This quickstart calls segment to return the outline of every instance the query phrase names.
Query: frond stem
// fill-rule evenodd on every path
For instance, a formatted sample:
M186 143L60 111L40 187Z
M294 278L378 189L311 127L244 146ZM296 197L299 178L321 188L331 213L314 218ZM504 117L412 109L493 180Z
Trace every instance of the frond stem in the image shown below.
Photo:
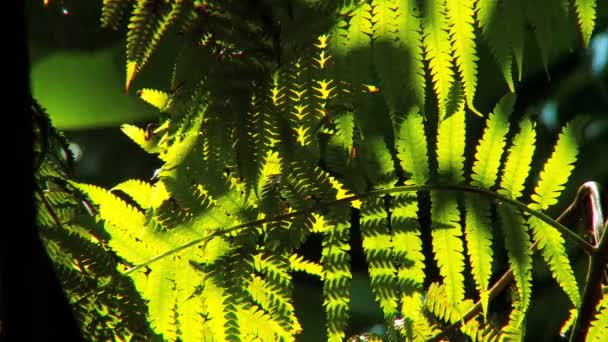
M430 184L418 186L400 186L387 189L377 189L325 203L320 203L308 209L277 216L254 221L221 230L214 231L208 235L191 241L183 245L160 254L153 258L141 264L135 266L124 272L125 276L165 257L176 253L193 246L205 243L214 237L235 232L242 229L257 226L261 224L282 221L300 215L310 213L323 208L339 204L349 203L355 200L375 195L409 192L448 191L455 191L477 193L492 198L497 201L510 204L524 212L537 217L556 229L569 238L588 253L593 252L594 247L582 238L572 231L547 215L539 211L530 208L525 204L501 194L488 190L471 186L452 184Z

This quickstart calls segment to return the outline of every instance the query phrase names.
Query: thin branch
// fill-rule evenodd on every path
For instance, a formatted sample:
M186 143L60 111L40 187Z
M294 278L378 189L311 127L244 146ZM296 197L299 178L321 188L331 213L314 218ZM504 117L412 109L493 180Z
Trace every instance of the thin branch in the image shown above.
M508 203L529 214L537 217L558 230L569 238L580 247L589 253L593 250L593 246L569 229L542 212L530 208L526 205L518 201L498 193L488 190L469 186L459 185L436 184L434 185L410 186L402 186L385 189L372 190L361 194L347 197L327 203L321 203L307 209L287 214L254 221L222 230L217 230L204 237L193 240L183 245L160 254L153 258L141 264L135 266L127 270L124 274L129 274L163 258L181 251L190 247L205 243L215 237L232 233L245 228L254 227L266 223L281 221L300 215L311 213L328 206L347 203L363 198L375 195L408 192L449 191L471 192L480 194L494 199L500 202Z
M571 342L585 341L587 333L594 315L597 306L602 296L602 281L606 274L606 268L608 264L608 238L605 232L608 227L608 220L603 209L606 204L606 198L600 185L594 182L586 182L579 190L577 194L577 200L580 198L586 198L590 201L586 203L591 206L590 222L584 222L589 225L590 237L593 241L595 247L592 253L590 253L590 259L582 301L570 337ZM575 203L573 203L568 209L572 208Z
M597 306L601 299L602 295L602 278L604 277L606 268L608 265L608 234L605 233L608 226L608 221L606 223L598 246L591 255L589 269L583 294L582 302L570 337L570 342L584 342Z

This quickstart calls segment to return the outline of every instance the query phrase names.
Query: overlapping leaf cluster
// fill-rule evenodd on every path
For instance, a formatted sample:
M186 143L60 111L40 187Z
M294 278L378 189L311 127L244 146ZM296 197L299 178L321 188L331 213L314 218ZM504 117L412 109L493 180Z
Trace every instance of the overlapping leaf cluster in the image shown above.
M497 205L475 193L431 190L431 255L424 255L416 187L432 184L476 187L521 201L535 148L535 126L530 116L521 120L515 130L510 119L516 95L506 94L487 117L483 137L477 142L467 142L467 109L480 114L474 107L478 68L477 45L483 38L490 46L512 91L512 60L522 72L523 36L516 35L532 18L525 17L530 5L500 1L391 1L330 2L338 14L330 29L295 54L283 52L280 33L288 30L287 18L298 18L298 1L282 7L270 1L259 1L257 20L237 21L250 6L239 2L134 0L127 43L127 88L170 25L179 27L199 44L203 81L197 81L187 96L144 88L138 95L163 113L158 124L144 129L125 124L122 130L148 153L157 154L164 164L153 181L128 180L110 190L74 182L95 204L108 236L108 247L123 260L118 269L128 274L147 306L147 318L153 331L167 340L293 340L302 331L292 303L292 272L303 271L321 278L328 340L341 341L347 336L350 294L350 225L359 224L373 294L385 316L389 339L427 340L458 321L479 301L485 316L489 309L495 240L503 237L509 266L513 271L517 296L507 323L469 318L460 330L475 339L506 338L521 330L532 294L532 243L538 248L553 275L576 308L580 303L579 291L560 233L547 223L507 205ZM576 162L578 121L565 125L540 174L528 204L534 210L545 210L556 203ZM550 54L542 33L573 16L567 6L553 6L552 22L534 22L543 54ZM594 3L574 2L585 43L592 30ZM321 235L322 251L320 260L305 260L296 253L311 234ZM110 26L129 5L106 1L103 22ZM216 79L237 65L258 75L238 77L242 84ZM503 40L506 30L497 29L505 18L495 18L502 6L516 25L514 34ZM431 257L439 268L440 279L426 279L424 264ZM425 97L426 71L437 102L436 110L430 110ZM410 186L408 192L370 195L369 191L387 189L400 185ZM263 54L253 53L257 49L268 52L275 64L254 67ZM476 155L465 164L465 146L476 145ZM467 264L475 288L466 288ZM351 212L358 212L359 222L353 222Z

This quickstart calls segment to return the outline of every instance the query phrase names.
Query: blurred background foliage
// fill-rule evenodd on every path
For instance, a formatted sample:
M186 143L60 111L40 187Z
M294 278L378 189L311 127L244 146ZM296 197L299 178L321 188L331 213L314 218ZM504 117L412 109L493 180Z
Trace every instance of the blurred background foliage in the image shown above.
M127 94L124 90L125 60L125 27L116 31L100 28L101 1L52 1L45 7L42 0L26 1L33 94L51 116L54 125L65 132L77 161L73 177L78 181L111 187L123 180L132 178L149 179L161 163L140 149L121 133L119 124L132 123L143 126L154 119L157 112L137 98L136 90L144 87L169 90L169 82L174 55L172 36L167 37ZM555 217L573 196L580 184L592 179L608 187L608 68L608 2L598 1L598 22L589 48L585 50L567 51L550 65L548 74L544 71L539 56L528 55L528 75L533 75L518 86L518 111L536 113L540 119L538 146L539 153L549 153L559 127L579 113L591 117L577 167L559 206L551 214ZM552 280L545 263L539 262L534 275L535 297L530 308L528 326L528 339L536 341L555 341L555 333L567 315L568 300ZM364 258L359 248L361 241L353 241L353 286L351 327L353 334L381 328L382 316L369 291ZM295 277L299 284L296 288L295 301L304 330L302 341L318 341L324 329L321 314L321 284L313 279ZM480 77L486 86L478 90L479 109L489 109L506 88L497 70L482 66ZM580 250L570 247L570 255L575 262L579 282L583 283L588 259ZM309 253L315 253L320 241L309 241ZM492 61L490 54L481 50L480 61Z

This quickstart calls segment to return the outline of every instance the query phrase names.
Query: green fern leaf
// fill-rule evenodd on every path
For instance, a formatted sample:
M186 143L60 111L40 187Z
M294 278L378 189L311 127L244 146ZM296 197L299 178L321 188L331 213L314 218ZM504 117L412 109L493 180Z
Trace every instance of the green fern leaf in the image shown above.
M139 180L132 179L121 183L112 188L112 190L119 190L125 193L131 197L142 209L147 209L151 207L153 202L152 198L154 194L154 187L147 183L143 182Z
M422 23L424 37L423 40L426 58L429 62L430 71L433 82L433 88L437 97L439 113L441 118L446 115L446 105L451 86L454 81L454 72L452 68L452 48L447 30L448 26L447 19L445 14L447 10L445 6L445 1L440 0L427 1L425 11L423 14Z
M282 326L285 330L295 332L301 329L297 320L291 298L292 296L291 291L292 285L291 275L289 272L289 260L283 257L259 255L253 256L253 267L255 271L263 275L264 278L256 276L252 279L252 285L258 289L253 297L256 302L265 310L270 313L271 317Z
M126 230L131 230L135 231L144 227L146 221L143 213L142 213L116 196L104 189L97 186L73 182L69 182L75 187L85 193L93 202L99 206L99 214L107 222L120 229Z
M425 88L426 84L424 66L422 26L420 17L421 15L416 1L408 0L398 0L394 5L395 12L399 17L397 21L396 27L398 35L398 47L409 52L408 59L408 90L412 92L412 105L420 108L424 108L425 100Z
M493 255L492 244L492 238L490 214L490 203L474 196L465 196L465 203L466 210L465 223L465 234L467 249L471 265L471 272L481 299L482 311L486 316L489 298L488 293L489 281L491 276Z
M167 258L157 262L154 266L154 270L145 279L139 279L139 282L145 282L143 286L139 285L137 280L135 281L138 288L143 288L141 293L144 298L148 300L148 311L149 319L152 329L157 333L162 334L163 338L170 340L175 340L177 336L175 305L177 297L174 271L176 266L171 259ZM140 276L136 278L144 278Z
M509 207L502 206L497 209L505 237L505 246L509 259L509 263L514 276L515 282L518 292L518 301L516 310L522 314L521 318L523 318L531 301L532 283L532 255L530 237L527 231L527 227L521 214ZM511 322L510 324L516 329L522 322Z
M464 248L461 238L462 232L456 195L449 193L440 193L432 192L431 197L432 204L431 213L433 248L435 257L445 284L448 303L455 305L464 299L464 277L462 273L464 269ZM437 154L439 169L439 176L441 181L458 183L464 180L463 176L465 123L464 116L464 109L440 122L437 146Z
M386 101L390 114L404 113L408 106L414 105L422 107L424 102L424 71L422 63L422 57L420 27L420 22L415 12L412 2L408 1L376 0L371 3L372 11L370 19L372 23L373 55L374 65L380 79L381 91ZM413 95L407 95L411 91Z
M531 296L531 272L532 264L530 247L531 245L529 236L521 214L510 208L499 207L498 212L505 237L505 244L509 258L509 262L513 272L520 300L516 309L523 317L529 305ZM535 132L533 124L528 117L520 122L520 130L514 138L505 163L499 192L515 199L521 196L526 178L529 172L535 145ZM520 322L511 322L517 326Z
M584 122L581 120L576 120L569 123L563 128L552 154L548 161L544 165L543 170L540 174L540 179L535 188L531 198L535 204L529 205L538 210L545 210L557 203L557 200L563 189L574 167L578 153L578 139L577 135L580 134L581 126Z
M524 341L525 331L525 326L522 326L522 322L524 321L525 317L524 313L514 308L511 312L509 316L509 322L501 329L501 333L499 337L499 341L504 342L518 342ZM515 307L517 307L517 303L515 303Z
M348 322L349 314L350 290L352 275L350 269L350 244L349 246L350 232L348 222L348 207L342 207L333 213L342 215L336 217L336 224L326 220L326 226L324 229L323 247L322 251L321 262L324 268L325 278L323 289L324 305L326 316L328 341L336 342L344 340L346 334L345 330Z
M361 209L360 223L362 239L362 244L368 265L371 287L372 291L384 314L385 319L388 323L396 317L398 310L398 294L396 290L398 287L397 278L395 274L396 266L393 262L392 237L389 231L388 226L387 214L384 206L384 202L382 198L375 197L364 200Z
M420 297L425 278L424 267L424 263L425 257L422 251L422 241L420 237L420 226L417 220L418 208L418 204L415 196L409 195L390 197L389 209L390 207L390 226L393 232L392 240L393 251L396 261L399 265L397 271L397 279L402 290L401 306L401 310L405 317L415 322L422 318L418 316L421 303L415 299Z
M505 80L511 92L515 92L515 87L513 82L512 67L514 58L517 63L518 71L518 80L521 80L522 71L524 39L524 17L522 13L522 5L519 0L514 0L507 2L500 0L481 0L477 2L477 19L482 32L492 51Z
M425 303L425 308L438 318L449 323L455 323L462 319L462 314L471 308L475 304L469 299L464 299L456 303L453 303L445 300L449 295L445 286L437 283L431 283L427 291Z
M576 37L571 30L566 29L568 25L564 25L564 21L570 21L569 11L567 1L562 1L559 5L552 0L537 0L524 2L525 7L524 12L529 22L534 28L534 32L543 65L548 78L550 78L549 71L549 64L560 52L571 47ZM543 15L535 15L535 13L543 13Z
M323 267L319 264L315 262L308 260L304 260L302 256L296 254L292 254L289 258L290 266L293 271L297 271L306 273L310 275L314 275L319 277L320 279L324 279L323 271Z
M446 0L446 14L449 24L456 64L464 85L465 96L468 108L480 116L482 115L475 109L474 102L474 97L477 86L477 64L478 58L476 54L476 49L474 29L474 10L473 3L469 1L457 0Z
M578 151L577 136L580 132L582 120L576 120L569 123L563 128L551 157L545 164L539 180L531 197L533 202L529 205L532 209L545 210L556 203L559 196L573 169ZM532 215L527 221L533 230L534 240L538 242L538 247L557 281L569 297L576 308L580 305L580 295L574 274L564 246L564 240L559 231Z
M536 133L534 129L535 124L527 117L520 122L520 132L514 138L508 153L506 161L503 168L501 182L500 186L501 188L498 192L515 199L521 196L524 188L524 184L530 170L530 166L535 148L535 143Z
M162 152L157 141L153 139L146 139L146 132L142 129L136 126L128 124L123 124L121 127L122 132L126 135L137 144L145 151L151 154Z
M423 118L416 109L412 109L400 125L397 134L397 143L396 141L397 156L404 171L409 177L405 184L412 185L425 185L429 178L429 172L426 137L424 131Z
M150 56L157 46L162 37L177 18L182 8L183 0L176 0L171 4L154 0L138 0L132 13L128 27L127 42L127 70L126 89L128 90L132 81L135 76L147 62Z
M134 0L104 0L103 2L101 18L101 27L110 27L114 29L118 29L118 25L128 8L133 6Z
M591 323L588 333L586 337L586 341L595 342L600 342L606 340L608 337L608 296L605 292L602 297L595 310L597 313L594 320Z
M572 308L571 310L570 308L569 316L566 320L562 325L560 329L560 335L561 335L565 336L575 322L576 319L578 314L578 310L576 308Z
M144 88L137 92L138 96L144 101L153 106L162 112L165 112L171 107L173 100L169 94L165 92L154 89Z
M596 0L574 0L574 6L576 10L578 22L581 33L583 40L584 45L588 46L595 25L596 13Z
M332 138L330 142L331 145L337 145L345 151L350 160L354 143L353 139L354 137L355 124L353 112L341 112L336 115L334 120L336 127L336 131Z
M470 257L473 278L480 294L483 312L487 314L488 299L487 291L489 284L493 256L490 214L490 203L476 196L465 196L466 201L465 234L467 245L467 250ZM509 129L508 118L512 110L515 99L513 95L508 94L504 96L494 109L487 121L483 136L477 147L472 173L472 185L483 188L490 189L495 183L501 158L505 144L505 137Z
M498 173L501 157L503 153L505 144L505 138L509 128L509 117L513 109L515 98L515 94L506 94L495 107L493 113L491 113L487 121L483 136L477 147L473 169L471 185L479 187L489 189L494 186Z

